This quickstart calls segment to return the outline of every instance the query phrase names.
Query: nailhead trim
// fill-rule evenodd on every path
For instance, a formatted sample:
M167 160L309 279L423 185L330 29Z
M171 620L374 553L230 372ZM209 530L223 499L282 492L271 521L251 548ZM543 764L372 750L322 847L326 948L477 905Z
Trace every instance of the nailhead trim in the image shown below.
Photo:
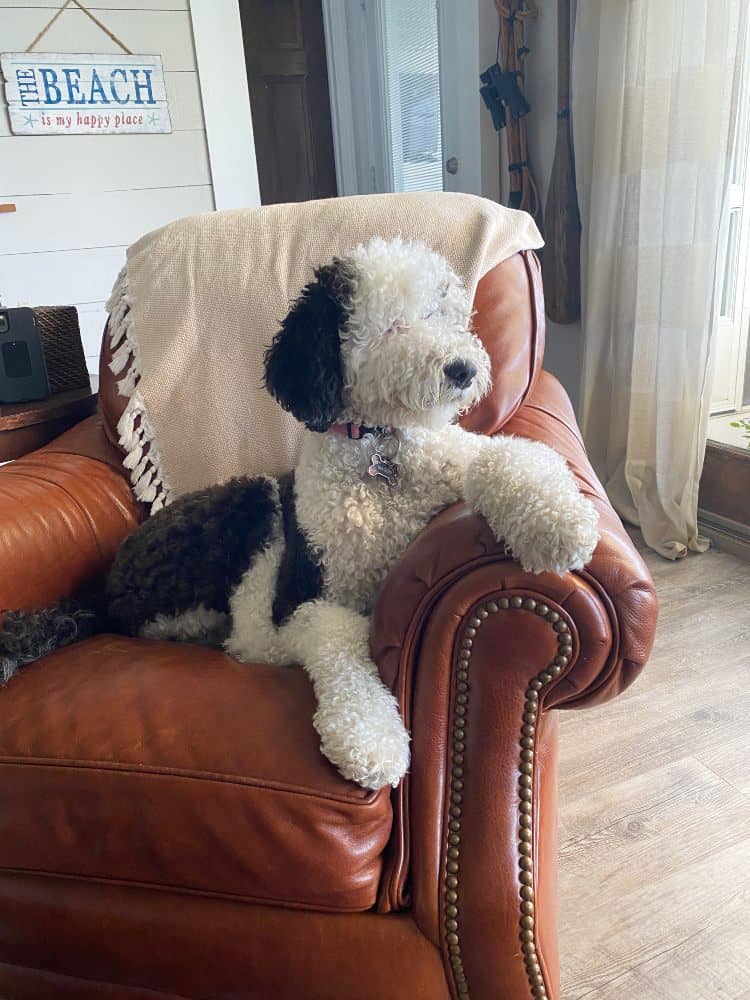
M467 728L470 687L468 680L473 642L478 630L487 618L501 610L518 609L534 613L551 625L558 645L557 653L551 663L530 680L525 693L520 739L518 784L519 796L519 925L521 948L533 1000L549 1000L537 954L535 939L535 902L533 880L534 869L532 824L533 808L533 776L540 692L562 673L572 658L572 638L568 624L557 611L551 610L547 604L524 595L511 595L486 602L477 609L464 628L457 657L456 690L453 707L451 772L448 791L450 821L445 848L446 859L443 881L445 904L443 919L446 945L457 994L461 998L469 998L469 988L461 954L460 937L460 887L461 823L463 807L465 733Z

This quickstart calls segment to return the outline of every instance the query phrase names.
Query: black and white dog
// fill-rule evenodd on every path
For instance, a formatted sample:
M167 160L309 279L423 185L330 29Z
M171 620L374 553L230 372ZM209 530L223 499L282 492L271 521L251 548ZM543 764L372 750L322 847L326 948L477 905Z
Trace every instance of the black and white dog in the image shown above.
M409 739L394 698L381 682L368 650L368 618L385 575L434 514L459 498L470 502L529 572L580 569L590 558L597 541L597 516L560 456L542 444L515 437L488 438L463 431L453 420L481 398L490 387L490 359L470 328L471 305L460 280L443 258L422 244L377 238L319 269L290 310L265 357L266 386L279 403L308 428L298 466L292 478L239 479L186 495L154 515L123 542L107 581L104 614L94 625L141 637L220 642L241 662L304 663L318 698L314 720L324 754L345 776L372 790L400 782L409 764ZM30 615L10 614L0 635L0 668L7 678L20 666L86 632L87 612L62 606Z

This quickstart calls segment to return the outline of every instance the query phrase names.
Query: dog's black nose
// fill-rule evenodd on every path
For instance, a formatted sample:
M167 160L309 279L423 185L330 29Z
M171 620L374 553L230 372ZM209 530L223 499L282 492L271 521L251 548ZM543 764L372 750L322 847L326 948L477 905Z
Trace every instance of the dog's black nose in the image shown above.
M473 380L477 372L476 366L471 362L464 359L458 359L447 364L444 368L444 372L447 378L457 387L463 389L468 387Z

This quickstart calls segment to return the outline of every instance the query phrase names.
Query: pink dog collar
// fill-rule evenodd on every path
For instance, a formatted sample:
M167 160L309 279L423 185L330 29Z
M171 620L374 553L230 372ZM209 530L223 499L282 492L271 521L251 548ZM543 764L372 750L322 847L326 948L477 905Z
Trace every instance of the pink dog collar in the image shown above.
M359 440L369 433L378 436L389 431L389 428L377 427L373 427L349 422L333 424L329 427L329 432L345 436L352 440Z

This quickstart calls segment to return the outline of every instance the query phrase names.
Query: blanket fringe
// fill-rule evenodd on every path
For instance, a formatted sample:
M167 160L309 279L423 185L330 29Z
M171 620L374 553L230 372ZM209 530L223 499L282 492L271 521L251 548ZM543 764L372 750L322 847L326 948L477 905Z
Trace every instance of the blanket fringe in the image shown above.
M155 442L153 429L148 417L145 404L139 392L135 388L117 425L120 444L127 454L123 464L130 469L130 477L136 497L141 501L152 505L152 513L173 500L172 492L164 482L161 470L161 458Z
M156 445L154 431L149 419L144 401L137 388L142 373L140 353L131 312L131 298L126 265L120 272L106 306L109 313L108 333L112 356L109 366L114 376L122 375L117 384L119 394L129 399L117 426L120 446L126 451L123 466L130 471L130 479L136 498L151 505L152 514L171 502L175 495L164 480L160 453Z

